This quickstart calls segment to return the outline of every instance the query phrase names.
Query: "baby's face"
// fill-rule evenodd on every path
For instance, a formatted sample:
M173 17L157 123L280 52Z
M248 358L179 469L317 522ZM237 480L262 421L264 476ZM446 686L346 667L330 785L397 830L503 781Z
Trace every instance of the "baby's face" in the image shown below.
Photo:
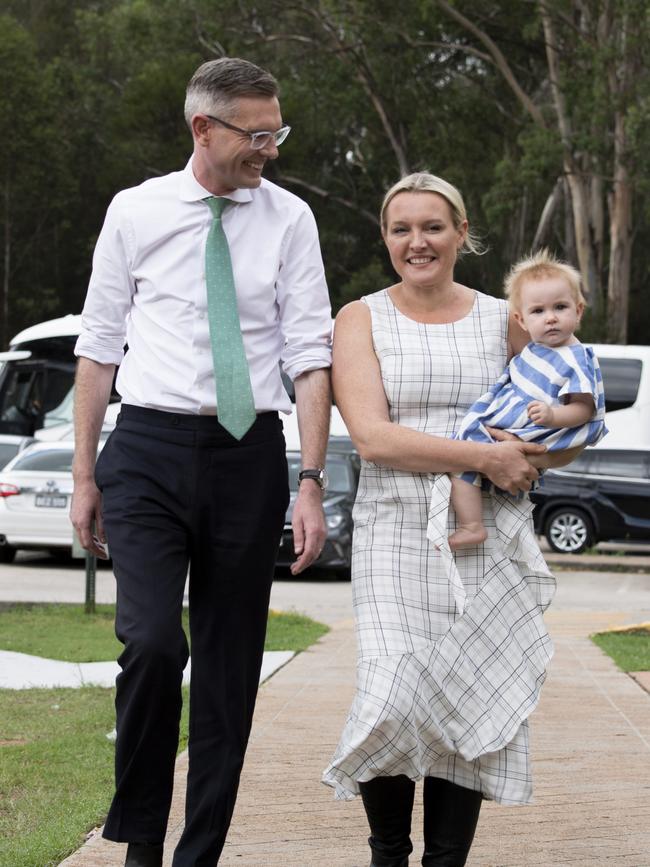
M529 335L532 341L554 348L568 345L577 341L573 334L578 328L584 308L583 303L576 303L569 285L563 277L554 276L528 280L521 285L520 309L514 312L515 319Z

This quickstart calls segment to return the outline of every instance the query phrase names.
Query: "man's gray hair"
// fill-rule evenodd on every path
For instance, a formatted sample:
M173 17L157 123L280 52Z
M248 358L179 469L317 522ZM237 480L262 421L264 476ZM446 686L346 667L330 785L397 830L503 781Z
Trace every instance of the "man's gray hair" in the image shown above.
M203 63L195 72L187 86L184 113L187 125L191 130L191 119L196 114L211 114L228 119L236 113L236 100L241 97L278 97L279 87L275 78L267 71L248 61L238 58L225 57Z

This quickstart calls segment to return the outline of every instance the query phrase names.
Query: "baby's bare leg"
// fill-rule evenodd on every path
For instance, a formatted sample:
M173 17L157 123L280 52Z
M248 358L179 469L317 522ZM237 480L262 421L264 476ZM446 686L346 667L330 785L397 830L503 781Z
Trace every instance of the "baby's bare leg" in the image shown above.
M527 455L527 460L538 469L546 469L565 466L577 457L583 450L585 446L581 445L569 449L558 451L548 452L536 455Z
M467 482L457 477L451 476L451 502L455 511L458 525L456 530L448 539L451 550L478 545L483 543L488 536L482 518L482 499L480 487Z

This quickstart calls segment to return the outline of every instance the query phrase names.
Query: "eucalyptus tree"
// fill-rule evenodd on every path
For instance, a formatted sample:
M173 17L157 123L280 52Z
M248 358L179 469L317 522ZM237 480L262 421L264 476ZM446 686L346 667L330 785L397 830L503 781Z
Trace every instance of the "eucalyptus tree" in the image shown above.
M531 18L528 37L543 44L547 67L534 90L523 83L508 56L508 47L493 36L495 25L508 13L508 2L482 3L478 14L474 3L436 0L438 6L463 33L462 50L480 54L501 73L504 81L535 128L554 135L558 148L557 180L551 186L533 243L542 243L564 190L570 206L576 258L595 313L597 330L601 338L615 342L627 341L633 239L635 227L635 184L642 176L650 109L650 82L647 75L650 28L650 10L645 0L533 0L527 4ZM636 214L642 213L643 204L637 198Z

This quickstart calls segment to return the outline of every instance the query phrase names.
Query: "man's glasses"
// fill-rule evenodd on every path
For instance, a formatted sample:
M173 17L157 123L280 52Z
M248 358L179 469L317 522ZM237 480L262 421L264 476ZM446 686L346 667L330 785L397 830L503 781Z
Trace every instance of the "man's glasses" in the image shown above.
M287 137L292 127L286 125L275 131L251 131L240 128L212 115L205 114L210 120L218 123L224 127L250 139L251 148L257 150L265 148L272 140L276 146L281 145Z

